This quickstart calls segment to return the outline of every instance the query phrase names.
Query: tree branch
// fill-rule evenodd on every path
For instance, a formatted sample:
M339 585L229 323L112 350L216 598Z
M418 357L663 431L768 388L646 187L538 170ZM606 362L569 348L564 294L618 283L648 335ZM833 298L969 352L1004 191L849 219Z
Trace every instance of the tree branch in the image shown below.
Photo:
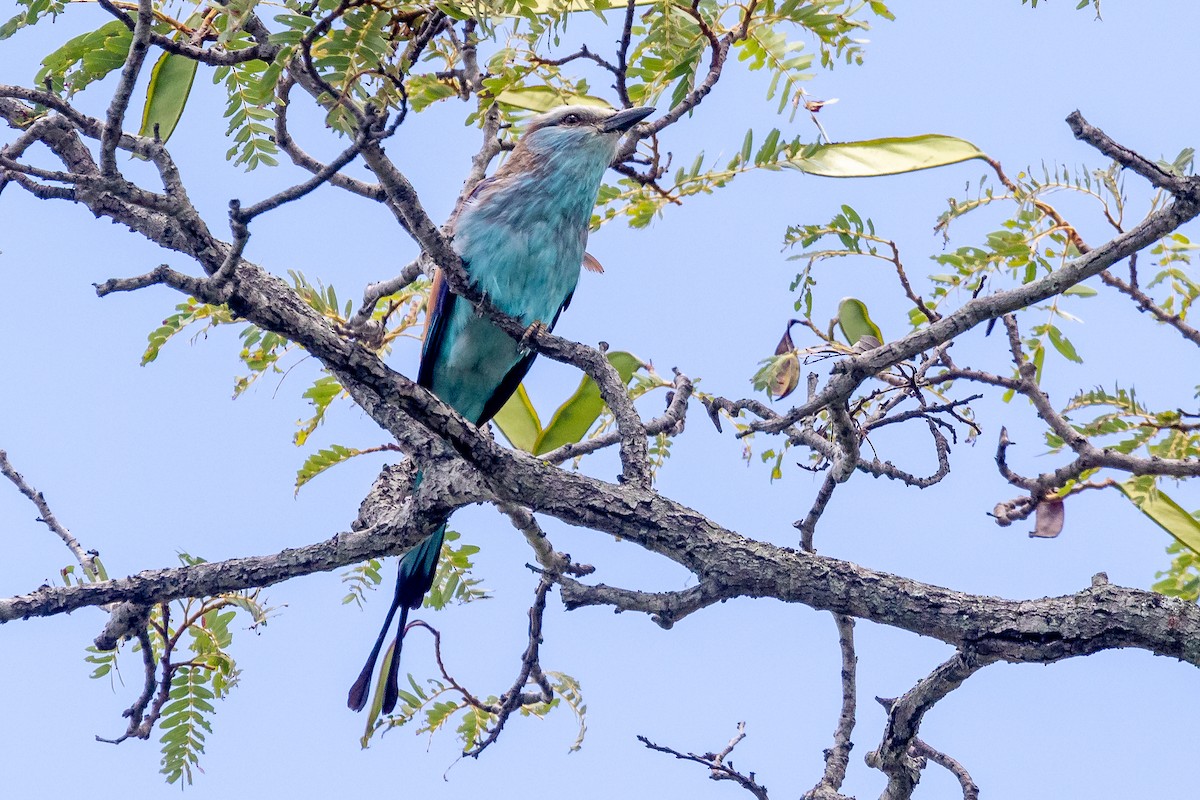
M18 490L32 502L39 512L38 521L43 523L62 540L90 579L97 579L99 574L95 564L95 551L85 552L75 537L59 522L46 501L43 494L32 487L21 474L16 471L9 460L6 451L0 449L0 472L14 484Z
M921 763L909 755L910 747L917 733L924 714L975 672L996 659L982 658L967 650L960 650L902 697L896 700L878 699L888 710L889 718L881 746L866 756L867 763L888 775L888 786L882 796L882 800L908 800L919 779Z
M988 296L975 298L941 319L890 343L839 362L825 388L810 400L773 420L751 423L749 431L777 432L836 403L845 401L868 378L894 365L951 340L978 325L1050 298L1083 281L1098 274L1200 215L1200 179L1162 178L1157 166L1146 167L1142 159L1131 161L1131 167L1169 185L1174 193L1173 201L1152 213L1131 230L1071 260L1054 272L1030 283ZM1107 154L1116 145L1101 132L1087 124L1077 112L1068 119L1073 128L1079 125L1080 137Z
M123 130L124 117L137 79L140 73L149 45L151 26L153 22L153 0L138 0L138 12L130 46L117 86L107 112L105 125L100 140L100 168L103 176L112 177L119 174L114 155ZM111 10L111 3L101 2Z
M720 753L707 753L700 755L690 752L684 753L669 747L658 745L641 735L636 738L648 749L674 756L676 759L690 761L701 764L709 768L709 778L716 781L729 780L736 782L759 800L769 800L766 787L758 783L754 772L743 774L735 770L732 761L726 761L732 751L745 737L745 722L738 722L737 733Z
M856 720L856 673L857 659L853 637L854 619L845 615L833 614L839 634L839 644L841 655L841 677L843 702L834 735L833 747L824 751L826 765L822 778L812 789L803 796L803 800L845 800L839 791L845 779L850 754L853 744L850 739Z

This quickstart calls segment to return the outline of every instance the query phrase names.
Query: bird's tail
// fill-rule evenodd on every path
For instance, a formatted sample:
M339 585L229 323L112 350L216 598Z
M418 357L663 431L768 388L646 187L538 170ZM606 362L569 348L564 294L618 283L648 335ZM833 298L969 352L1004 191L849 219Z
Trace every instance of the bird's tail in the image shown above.
M446 530L445 522L402 557L399 564L395 593L376 641L362 671L348 693L347 706L355 711L360 711L365 707L372 676L385 639L397 610L401 612L399 625L394 641L392 655L384 682L382 711L389 714L395 707L398 697L398 668L409 609L419 608L425 595L432 586ZM414 488L419 485L422 476L419 472L414 482Z

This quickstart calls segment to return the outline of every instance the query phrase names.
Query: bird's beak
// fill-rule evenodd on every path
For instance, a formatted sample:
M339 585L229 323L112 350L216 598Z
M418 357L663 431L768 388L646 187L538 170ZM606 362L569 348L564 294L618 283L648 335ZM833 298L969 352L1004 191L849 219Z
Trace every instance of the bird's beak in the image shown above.
M600 124L600 130L605 133L612 132L625 132L654 112L656 108L650 107L629 108L618 112Z

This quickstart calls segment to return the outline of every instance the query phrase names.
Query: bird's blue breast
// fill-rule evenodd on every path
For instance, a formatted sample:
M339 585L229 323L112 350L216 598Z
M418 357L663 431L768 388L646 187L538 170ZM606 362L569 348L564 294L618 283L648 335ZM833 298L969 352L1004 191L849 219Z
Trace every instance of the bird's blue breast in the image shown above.
M539 322L551 327L577 285L586 244L589 221L603 172L612 157L611 147L557 149L534 170L501 177L461 212L455 227L454 243L476 287L485 293L493 305L529 325ZM467 302L455 302L433 370L432 390L469 420L478 420L490 398L522 356L518 343L477 314Z

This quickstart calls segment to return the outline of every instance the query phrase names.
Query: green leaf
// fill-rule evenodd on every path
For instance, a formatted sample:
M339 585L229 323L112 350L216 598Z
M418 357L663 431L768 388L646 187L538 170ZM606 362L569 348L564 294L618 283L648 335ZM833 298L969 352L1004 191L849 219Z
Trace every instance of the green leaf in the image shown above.
M576 390L555 412L547 426L543 429L537 421L537 416L527 395L520 390L508 402L495 419L501 431L513 446L536 455L541 455L565 444L581 441L603 411L605 406L597 385L590 377L585 376ZM626 385L643 362L628 352L619 351L608 353L607 357ZM537 429L532 445L528 446L530 430ZM515 424L510 433L509 424Z
M540 420L522 383L516 392L494 417L494 421L513 447L526 452L533 452L542 429Z
M307 420L298 422L300 429L294 434L293 441L296 446L303 446L311 434L324 420L326 412L330 406L343 392L343 388L334 376L326 374L317 379L315 383L304 392L302 396L311 402L314 408L313 416Z
M71 95L77 93L91 83L102 78L109 72L122 66L132 42L132 32L119 20L114 20L93 31L74 37L43 59L43 67L38 73L35 80L40 86L50 82L56 91L62 91L69 87Z
M1083 364L1083 360L1078 354L1074 346L1061 332L1057 327L1051 326L1047 329L1048 336L1053 346L1062 356L1070 361Z
M879 328L870 318L867 308L863 302L855 298L848 297L842 299L838 308L838 320L839 326L848 343L852 346L858 345L861 339L866 336L873 337L878 344L873 346L879 346L885 341Z
M605 108L611 108L610 104L604 99L590 95L573 93L548 86L528 86L507 89L501 92L496 99L500 105L541 113L562 105L584 105Z
M377 684L369 706L366 718L364 733L360 740L361 748L366 749L369 745L369 741L374 732L377 721L382 713L384 686L383 676L387 675L395 649L395 640L388 645L383 655L379 673L380 679Z
M1200 554L1200 522L1156 486L1155 479L1151 476L1140 476L1117 484L1128 499L1153 521L1177 539L1180 543Z
M178 124L189 96L199 63L182 55L164 52L153 68L147 90L146 101L139 136L154 136L156 124L158 137L164 142L168 140Z
M362 453L363 451L334 444L329 448L320 450L309 457L298 471L295 484L296 494L302 486L327 469Z
M574 714L579 726L576 738L570 747L569 752L577 752L581 747L587 731L586 718L587 706L583 699L579 682L571 676L561 672L547 671L546 676L551 680L554 693L557 697L562 699Z
M787 164L806 173L828 177L870 177L905 173L957 163L972 159L986 159L987 155L970 142L954 137L936 134L927 134L910 137L891 137L851 142L809 146L787 160Z
M605 405L598 386L590 377L585 376L574 394L556 410L550 422L538 438L533 454L540 455L565 444L580 441L603 411ZM614 352L607 355L611 364L616 368L623 384L627 384L636 370L642 366L642 362L629 352Z
M563 0L527 0L519 5L519 12L506 14L508 16L521 16L584 11L603 11L616 8L623 9L628 5L624 0L568 0L564 4ZM635 6L660 4L662 0L633 0ZM445 4L453 6L459 4Z

